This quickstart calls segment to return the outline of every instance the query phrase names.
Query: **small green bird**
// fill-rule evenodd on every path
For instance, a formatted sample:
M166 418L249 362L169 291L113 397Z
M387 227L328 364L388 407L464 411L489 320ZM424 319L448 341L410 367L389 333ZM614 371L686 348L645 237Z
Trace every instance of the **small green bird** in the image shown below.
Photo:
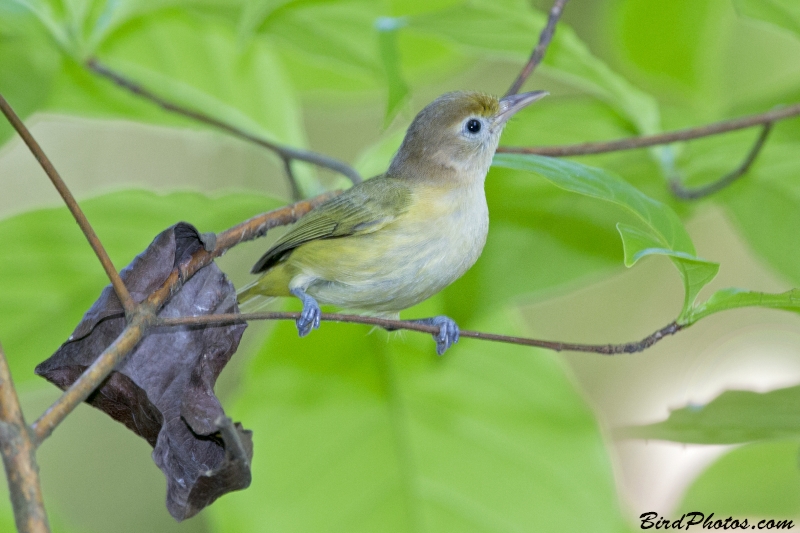
M366 311L379 316L398 318L399 312L434 295L464 274L478 259L486 241L489 220L484 188L484 182L504 126L512 115L529 104L547 95L543 90L498 98L477 92L452 92L437 98L416 116L386 173L360 183L309 212L264 254L250 272L263 275L239 292L239 302L243 303L256 297L296 296L304 306L297 324L300 337L319 327L321 311L317 302ZM438 316L415 321L439 327L439 333L434 335L438 354L443 354L459 337L459 328L450 317Z

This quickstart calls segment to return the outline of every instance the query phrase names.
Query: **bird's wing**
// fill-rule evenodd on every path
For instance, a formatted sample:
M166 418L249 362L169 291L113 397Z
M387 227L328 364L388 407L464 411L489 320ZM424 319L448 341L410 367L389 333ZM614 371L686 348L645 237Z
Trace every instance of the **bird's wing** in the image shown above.
M401 180L384 176L380 176L361 183L317 207L300 219L296 225L267 251L252 268L251 273L255 274L266 271L295 248L309 241L370 233L376 231L394 220L408 209L411 202L411 189Z

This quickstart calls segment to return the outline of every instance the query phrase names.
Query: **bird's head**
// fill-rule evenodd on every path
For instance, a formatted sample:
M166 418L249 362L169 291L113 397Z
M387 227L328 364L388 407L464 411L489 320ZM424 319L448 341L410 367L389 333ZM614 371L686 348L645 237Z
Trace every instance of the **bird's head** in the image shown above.
M542 90L499 98L478 92L453 92L442 95L419 112L409 128L403 142L390 167L389 174L397 176L430 180L445 179L454 179L460 182L482 181L488 171L491 161L499 142L500 135L509 118L522 108L548 94Z

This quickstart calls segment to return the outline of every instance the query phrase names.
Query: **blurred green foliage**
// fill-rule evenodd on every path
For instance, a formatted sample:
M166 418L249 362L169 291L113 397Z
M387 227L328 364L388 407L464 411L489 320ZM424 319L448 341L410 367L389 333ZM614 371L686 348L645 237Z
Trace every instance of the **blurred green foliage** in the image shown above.
M732 451L703 472L687 492L675 516L700 509L713 510L717 517L751 517L763 519L796 518L800 512L800 472L797 467L799 442L795 440L776 440L745 445Z
M715 444L738 444L761 440L792 438L797 437L800 432L800 413L796 408L800 394L800 387L791 387L763 393L733 390L725 392L706 405L692 405L673 411L667 420L653 425L628 428L625 432L630 436L690 443Z
M231 414L255 432L254 482L247 491L226 496L203 513L212 531L626 531L629 527L618 498L601 426L559 357L531 349L465 341L443 359L435 359L429 337L372 332L357 326L326 324L307 339L297 339L291 323L261 330L254 353L239 353L244 375L231 403ZM415 97L447 85L477 64L499 69L518 68L526 59L547 16L523 0L0 0L0 91L24 118L43 111L188 128L206 128L137 98L84 68L91 56L167 99L275 141L299 147L309 146L304 113L308 106L355 110L382 101L386 126L354 163L367 176L385 169L419 103ZM771 295L733 290L720 291L694 308L696 296L718 268L696 250L682 223L708 204L724 209L759 258L794 287L799 284L800 120L778 123L764 151L748 176L713 198L689 206L672 199L666 186L665 171L677 171L689 185L707 183L731 170L748 150L754 132L742 132L663 149L586 157L579 162L505 156L486 183L492 222L485 252L473 269L439 296L407 312L408 317L447 313L466 328L525 335L517 308L548 293L617 272L650 254L670 257L685 283L684 307L673 312L688 324L713 312L748 304L797 310L796 294ZM699 124L800 101L800 21L795 0L613 0L576 19L577 32L563 21L535 81L551 90L552 96L520 114L504 133L503 144L532 145L603 140ZM105 283L102 270L64 208L32 211L0 221L5 261L0 262L0 335L18 385L35 388L32 369L64 340ZM217 231L283 202L249 191L210 198L197 190L163 195L142 191L115 192L84 201L83 206L118 267L123 266L166 226L185 219L204 231ZM796 514L797 470L788 459L798 445L784 441L745 445L711 467L688 491L682 509L702 507L737 514ZM704 408L678 411L649 437L715 443L709 428L724 426L740 436L730 442L785 437L798 413L796 401L771 404L769 394L740 393L735 403L724 395ZM741 464L760 472L759 485L785 487L783 505L772 508L742 496L747 477ZM299 166L300 187L307 195L325 188L324 174ZM511 81L484 77L476 88L501 93ZM0 122L0 143L12 138L10 126ZM0 507L0 529L5 525L7 507ZM575 0L569 10L588 9Z

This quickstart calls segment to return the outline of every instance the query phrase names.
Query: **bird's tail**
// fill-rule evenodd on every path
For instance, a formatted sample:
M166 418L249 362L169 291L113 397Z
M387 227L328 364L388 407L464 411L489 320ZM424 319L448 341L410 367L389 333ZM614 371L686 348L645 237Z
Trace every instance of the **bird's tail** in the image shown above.
M259 311L271 302L275 297L263 295L259 290L258 285L259 280L255 280L237 291L237 299L240 313L247 313Z

